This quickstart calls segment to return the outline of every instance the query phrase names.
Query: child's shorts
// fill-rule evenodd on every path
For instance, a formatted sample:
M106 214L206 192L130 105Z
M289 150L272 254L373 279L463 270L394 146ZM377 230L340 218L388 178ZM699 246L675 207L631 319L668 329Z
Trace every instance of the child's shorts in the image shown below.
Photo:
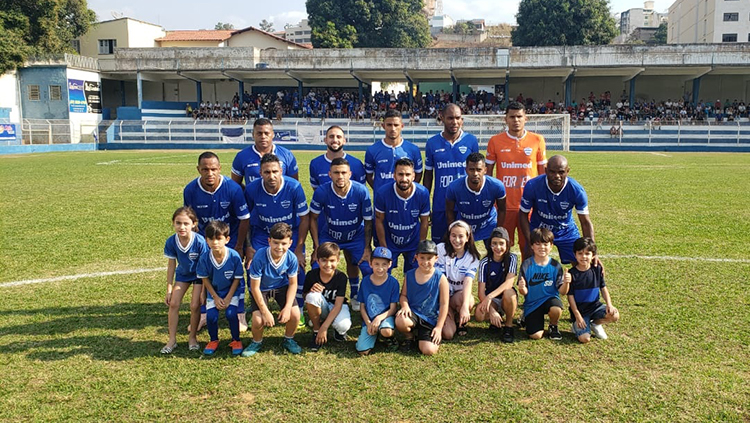
M575 322L575 318L571 317L572 332L578 337L584 334L591 332L591 323L592 321L604 318L606 315L606 305L599 302L599 305L591 312L582 316L585 323L586 323L586 327L582 329L579 328Z
M288 289L288 285L283 287L275 290L261 291L262 296L265 303L267 307L270 299L272 298L276 301L280 308L284 308L286 304L286 298ZM255 300L255 298L250 292L250 313L260 310L258 305ZM296 307L296 302L292 305Z
M501 294L501 295L492 299L492 303L500 314L504 316L504 309L503 311L502 304L503 294ZM517 291L515 287L512 288L516 293L517 296Z
M198 278L196 278L196 279L188 281L177 281L175 282L181 283L193 285L202 285L202 279Z
M366 351L374 348L379 332L374 335L370 335L367 331L367 326L363 323L361 331L356 344L356 350L359 352ZM383 320L379 326L379 330L388 329L395 329L395 319L392 315Z
M556 297L551 297L541 305L530 313L525 315L524 319L526 327L526 333L531 334L544 330L544 316L549 313L550 309L553 307L558 307L562 309L562 301Z
M412 319L415 325L412 329L412 333L415 333L417 341L427 341L432 342L432 332L435 326L431 324L427 321L412 313Z
M207 293L206 304L206 311L211 309L216 308L215 300L211 297L210 293ZM239 295L236 291L234 295L230 301L230 305L234 306L238 308L240 300ZM217 292L217 296L224 298L228 292Z

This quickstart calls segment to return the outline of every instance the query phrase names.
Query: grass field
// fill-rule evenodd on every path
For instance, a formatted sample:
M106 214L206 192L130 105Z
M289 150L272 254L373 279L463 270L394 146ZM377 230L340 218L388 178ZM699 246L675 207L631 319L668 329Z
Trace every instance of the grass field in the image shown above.
M252 358L232 358L223 344L216 357L208 360L187 351L187 304L181 316L178 350L171 357L158 354L166 339L164 240L171 234L170 215L181 203L183 186L195 176L198 151L56 153L0 157L0 214L2 221L0 265L0 370L0 418L4 421L78 420L155 421L198 419L258 421L750 421L750 243L744 239L750 231L750 154L570 153L571 175L586 187L600 251L604 256L610 290L622 320L606 329L611 339L580 346L574 339L567 319L561 323L564 341L527 341L524 331L516 330L517 342L506 346L487 332L486 326L471 322L469 336L443 344L437 357L381 353L359 359L354 351L354 342L327 346L319 352L293 356L280 353L281 327L267 331L266 351ZM136 274L83 278L19 286L2 285L8 282L88 273L155 268L160 270ZM307 166L314 153L299 153L300 179L307 182ZM236 151L221 151L226 175ZM307 329L296 336L302 346L310 340ZM223 323L220 338L228 340L228 330ZM359 334L358 319L350 334Z

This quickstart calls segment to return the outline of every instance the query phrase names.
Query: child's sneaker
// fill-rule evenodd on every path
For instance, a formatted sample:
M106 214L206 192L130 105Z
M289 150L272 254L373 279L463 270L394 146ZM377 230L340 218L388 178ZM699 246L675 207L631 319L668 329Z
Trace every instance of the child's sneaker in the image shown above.
M604 340L608 338L608 336L604 330L603 325L599 324L591 323L591 331L594 336L600 339Z
M219 345L219 340L213 340L215 341L210 341L206 346L203 352L206 355L213 355Z
M254 355L262 349L262 342L260 342L252 341L241 353L242 357L250 357Z
M560 340L563 338L562 337L561 333L560 333L557 325L549 325L549 338L552 340Z
M351 301L350 302L352 311L359 312L360 310L360 303L359 301L355 299L351 299Z
M313 334L310 342L308 346L308 347L311 352L315 352L319 351L322 346L322 345L317 343L317 336L318 332L313 332Z
M349 339L346 333L342 334L341 334L334 330L333 337L334 340L338 342L344 342L348 340Z
M386 351L391 352L396 352L399 348L399 344L397 340L396 341L395 336L392 336L392 337L384 339L385 347Z
M513 343L514 341L514 329L513 327L509 327L505 326L507 327L503 327L501 341L505 343Z
M234 355L238 355L242 353L243 351L243 346L241 341L237 340L236 341L232 341L229 345L232 350L232 354Z
M300 321L299 321L297 329L300 330L305 328L305 320L304 313L300 313Z
M302 349L294 339L290 338L284 338L283 342L282 343L282 347L287 351L292 354L300 354L302 351Z
M401 352L406 353L413 351L415 348L416 342L412 339L406 339L401 342L400 347Z

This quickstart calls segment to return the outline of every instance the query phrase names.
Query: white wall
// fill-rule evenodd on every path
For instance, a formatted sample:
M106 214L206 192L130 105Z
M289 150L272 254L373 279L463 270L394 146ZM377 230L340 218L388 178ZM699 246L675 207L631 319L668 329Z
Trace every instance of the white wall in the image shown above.
M20 113L18 93L18 85L16 71L11 71L4 74L0 75L0 107L5 108L11 108L10 117L10 123L20 123Z

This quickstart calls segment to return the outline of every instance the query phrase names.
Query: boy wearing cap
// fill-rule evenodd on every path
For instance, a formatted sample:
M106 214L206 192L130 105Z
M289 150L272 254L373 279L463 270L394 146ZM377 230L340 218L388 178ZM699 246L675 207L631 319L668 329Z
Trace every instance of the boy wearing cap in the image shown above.
M400 304L401 308L396 315L396 327L406 338L401 347L406 351L413 349L415 332L420 352L425 355L433 355L437 353L442 339L442 331L448 314L449 298L449 286L447 278L438 270L434 268L437 260L437 246L432 240L423 240L418 245L416 257L419 266L405 274L405 278L400 297Z
M376 248L372 253L370 263L373 273L365 277L362 282L358 294L358 300L363 305L360 309L363 325L356 346L357 352L361 355L368 355L374 347L379 333L384 340L389 351L393 351L399 347L394 335L396 307L399 297L399 282L388 273L392 263L393 256L390 250L382 246Z

